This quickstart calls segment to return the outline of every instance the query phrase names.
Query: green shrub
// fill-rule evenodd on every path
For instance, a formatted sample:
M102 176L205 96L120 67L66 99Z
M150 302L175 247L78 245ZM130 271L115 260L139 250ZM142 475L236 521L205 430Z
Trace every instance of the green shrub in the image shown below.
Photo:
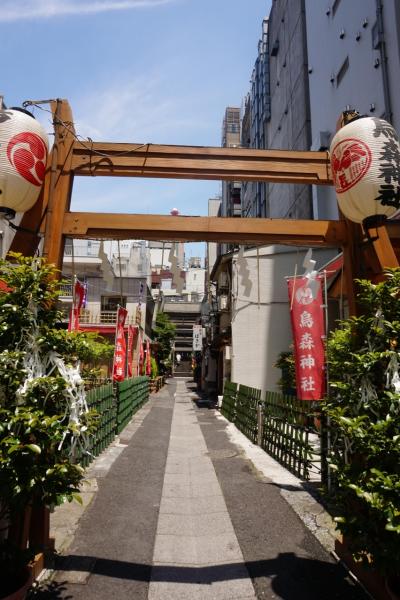
M338 513L336 519L339 530L346 536L355 557L375 567L383 573L399 574L400 538L400 381L399 377L400 359L400 269L388 271L386 280L375 285L368 281L359 281L360 291L359 298L363 311L362 316L350 318L340 323L340 327L330 335L327 346L330 381L329 399L323 403L323 409L330 420L333 432L330 462L337 488L334 500Z

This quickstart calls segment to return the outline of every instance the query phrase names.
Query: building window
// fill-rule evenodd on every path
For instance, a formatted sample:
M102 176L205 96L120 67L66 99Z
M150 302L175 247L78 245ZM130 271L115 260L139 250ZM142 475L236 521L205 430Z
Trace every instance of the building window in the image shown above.
M349 57L347 56L345 60L339 70L336 77L336 85L339 86L349 67Z
M279 49L279 39L276 39L271 48L270 56L271 55L273 57L277 56Z
M102 296L101 299L101 310L104 311L116 311L118 307L118 305L123 306L125 309L126 305L126 297L116 296Z

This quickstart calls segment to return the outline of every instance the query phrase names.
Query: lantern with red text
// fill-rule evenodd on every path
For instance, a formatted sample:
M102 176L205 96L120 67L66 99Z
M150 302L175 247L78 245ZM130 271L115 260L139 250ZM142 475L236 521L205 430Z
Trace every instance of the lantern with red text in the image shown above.
M400 208L400 148L398 135L394 129L389 123L382 119L371 117L361 117L351 121L342 128L338 130L331 143L330 154L333 181L336 189L338 203L341 211L350 220L359 223L363 222L366 218L375 216L392 217Z
M0 211L10 217L15 216L15 212L24 212L31 208L37 200L44 180L48 149L48 141L46 133L38 121L29 113L21 109L1 109L0 114Z

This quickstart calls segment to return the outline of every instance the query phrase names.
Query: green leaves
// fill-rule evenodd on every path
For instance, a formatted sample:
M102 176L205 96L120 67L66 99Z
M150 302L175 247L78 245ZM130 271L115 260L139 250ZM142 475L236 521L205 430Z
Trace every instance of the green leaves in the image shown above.
M158 344L158 349L157 353L159 360L163 363L167 360L171 352L173 341L176 335L176 326L171 321L167 314L161 312L157 314L156 321L156 326L153 331L154 337Z
M37 454L41 454L41 448L36 444L28 444L24 447L26 448L33 452Z
M338 516L335 520L341 532L348 537L354 556L374 565L383 572L397 572L400 546L400 396L397 386L392 384L393 377L400 365L400 269L389 271L387 280L375 285L368 281L359 281L360 298L364 311L364 315L343 321L331 335L327 344L329 371L331 381L329 397L323 404L323 409L330 420L334 442L329 461L336 486L334 500Z
M72 464L68 455L68 444L73 433L80 435L78 428L73 432L68 419L67 383L58 367L49 364L47 353L51 350L67 358L84 356L88 358L93 351L90 339L80 334L72 335L60 328L60 314L57 309L58 283L55 269L43 260L14 255L14 263L0 260L0 277L8 288L0 293L0 507L5 507L9 514L20 515L27 505L37 502L47 504L57 503L64 499L79 499L79 487L84 471L79 465ZM82 421L82 428L93 427L93 417L89 416ZM33 361L29 348L38 354ZM37 364L43 365L38 373ZM100 355L100 347L95 350Z

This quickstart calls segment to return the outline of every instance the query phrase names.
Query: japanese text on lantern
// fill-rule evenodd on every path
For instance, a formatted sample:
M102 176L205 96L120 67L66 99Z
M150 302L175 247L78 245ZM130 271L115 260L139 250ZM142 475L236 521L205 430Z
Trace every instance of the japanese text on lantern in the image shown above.
M318 400L323 397L325 390L325 362L324 339L325 334L324 323L321 277L316 278L319 284L314 298L309 285L309 281L306 277L288 280L289 297L291 302L291 318L294 346L297 396L301 400Z

